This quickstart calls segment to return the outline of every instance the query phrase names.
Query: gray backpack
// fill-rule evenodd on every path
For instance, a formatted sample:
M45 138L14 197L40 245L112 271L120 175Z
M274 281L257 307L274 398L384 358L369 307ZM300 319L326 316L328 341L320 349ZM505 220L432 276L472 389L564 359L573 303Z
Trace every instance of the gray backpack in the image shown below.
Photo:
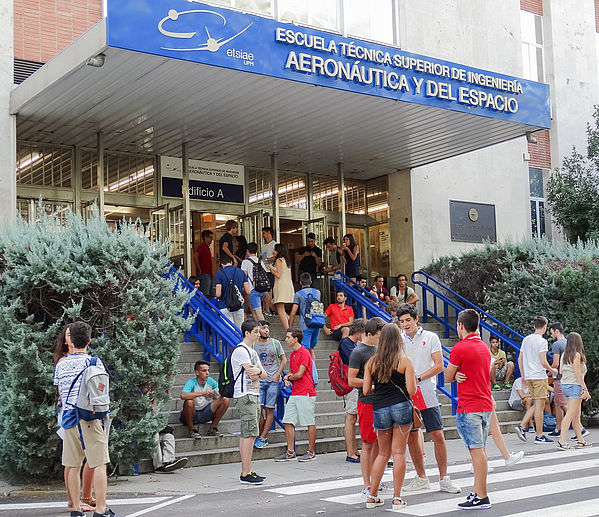
M92 357L88 365L84 371L76 404L80 419L87 421L98 419L103 419L109 412L110 397L109 394L109 378L108 374L104 368L97 365L98 357Z

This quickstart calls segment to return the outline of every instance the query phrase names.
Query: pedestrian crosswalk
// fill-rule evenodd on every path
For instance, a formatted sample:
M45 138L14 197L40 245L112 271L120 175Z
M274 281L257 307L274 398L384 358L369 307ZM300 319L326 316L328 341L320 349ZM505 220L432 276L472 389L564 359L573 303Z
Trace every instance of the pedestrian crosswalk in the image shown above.
M549 513L563 517L599 517L599 501L596 497L599 492L599 447L564 452L554 450L525 456L521 462L512 467L505 467L503 460L493 460L488 463L497 469L488 475L488 491L493 507L485 516L498 515L509 517L545 517ZM459 511L457 503L462 502L472 486L474 481L469 464L450 465L447 472L463 489L462 494L454 495L440 492L438 483L431 482L431 490L402 494L409 504L401 514L422 517L452 514ZM321 501L335 505L363 505L363 500L360 493L362 479L357 477L317 483L307 483L270 489L267 491L288 496L310 493ZM382 481L392 488L392 474L388 468ZM438 469L428 467L427 476L438 479ZM391 499L393 490L380 492L381 497ZM404 485L416 474L412 471L407 473ZM390 503L380 509L391 511Z

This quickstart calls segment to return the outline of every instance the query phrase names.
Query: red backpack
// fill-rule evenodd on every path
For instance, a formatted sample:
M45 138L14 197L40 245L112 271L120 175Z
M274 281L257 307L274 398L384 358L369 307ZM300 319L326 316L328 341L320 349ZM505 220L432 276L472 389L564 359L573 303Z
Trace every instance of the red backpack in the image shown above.
M344 364L338 351L329 355L330 361L329 370L328 368L329 381L333 389L338 396L342 396L348 394L353 389L348 382L348 366Z

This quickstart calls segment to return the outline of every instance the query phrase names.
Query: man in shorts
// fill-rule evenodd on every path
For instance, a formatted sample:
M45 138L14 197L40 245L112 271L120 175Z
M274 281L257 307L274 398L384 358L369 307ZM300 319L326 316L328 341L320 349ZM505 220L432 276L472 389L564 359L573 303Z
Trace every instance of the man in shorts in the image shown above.
M548 381L546 369L557 375L558 371L550 366L546 357L548 349L548 341L543 337L546 331L548 322L544 316L536 316L533 321L534 333L527 336L523 339L518 360L519 369L522 375L522 385L527 386L534 403L526 413L520 424L515 429L519 439L527 441L524 426L534 417L536 436L534 442L536 444L552 443L554 441L543 434L543 414L548 392Z
M491 383L494 390L499 390L501 386L497 383L503 380L505 389L511 389L511 380L515 367L514 363L511 361L507 361L506 352L500 348L500 340L498 336L494 335L490 337L490 351L492 359L494 359L493 367L491 370Z
M266 478L257 474L251 470L251 462L255 440L259 433L259 415L260 411L259 396L259 379L265 379L267 375L253 346L260 336L260 323L254 320L247 320L242 323L241 330L244 340L236 347L231 355L231 364L235 381L233 397L240 416L241 424L240 441L239 446L242 468L240 478L240 484L258 485L263 483Z
M262 448L268 445L267 437L274 420L274 410L276 406L281 387L281 374L287 363L286 357L280 341L273 338L269 335L270 327L268 321L261 319L260 336L253 347L257 353L264 368L267 374L266 378L260 381L260 415L259 426L260 434L253 445L257 448Z
M80 472L84 457L88 465L93 471L93 483L96 499L96 508L93 517L116 517L114 513L106 507L107 481L106 466L110 461L108 449L108 437L104 429L102 420L96 419L89 421L81 420L68 428L66 413L74 414L83 376L81 372L85 369L91 357L87 352L87 347L91 341L91 328L84 321L77 321L69 326L74 351L56 364L53 383L58 386L63 408L63 425L64 433L62 459L68 481L68 498L72 503L71 517L82 517L86 515L81 511L80 498ZM98 359L97 366L104 369L102 361Z
M310 305L308 295L311 295L317 301L321 301L321 295L320 291L311 287L312 281L311 274L304 272L299 275L301 288L295 294L292 309L289 318L289 328L293 327L296 315L300 318L298 327L302 330L303 336L301 344L309 351L313 361L315 360L315 350L320 332L321 328L309 328L304 320L305 315L310 311Z
M364 338L354 349L350 355L348 374L348 382L350 386L358 389L357 413L362 445L362 453L360 458L361 470L363 481L362 497L366 499L370 496L371 476L372 465L378 454L377 436L373 426L374 418L374 413L371 400L371 395L365 396L362 389L365 365L374 354L379 341L381 331L385 324L381 318L375 317L367 321L364 328Z
M258 321L264 320L262 309L262 303L268 292L269 291L258 291L255 289L254 274L254 266L262 268L262 264L256 254L258 249L257 243L251 241L247 246L246 257L241 264L241 269L245 272L250 288L249 299L251 312L254 319Z
M286 331L285 341L292 351L289 360L289 372L284 376L285 387L292 386L292 392L286 405L283 420L285 431L287 450L275 458L276 462L290 461L296 459L301 462L311 461L315 459L315 445L317 433L315 422L315 412L316 392L312 375L312 357L306 348L301 343L304 333L297 327L291 327ZM295 426L306 426L308 430L308 450L298 458L295 451Z
M201 437L194 425L212 422L206 436L222 436L217 427L222 417L229 407L229 398L221 397L218 391L218 382L210 377L210 363L199 359L194 366L195 377L186 382L179 397L183 400L183 408L180 413L180 422L188 427L188 437L197 439Z
M407 354L413 362L418 384L418 391L424 404L420 409L422 414L423 422L425 428L434 443L434 452L440 475L440 490L449 493L461 493L461 488L454 483L447 474L447 450L443 430L442 418L436 392L436 375L444 370L441 342L435 333L423 329L418 323L418 317L415 306L410 304L402 304L398 310L397 314L399 326L402 330L402 337ZM418 431L412 430L408 442L409 451L417 474L409 485L403 487L403 491L408 492L430 489L430 484L424 468L424 460L422 446L419 440Z
M353 388L349 393L343 396L344 400L346 415L345 419L344 434L347 452L346 459L347 462L356 463L360 462L356 440L355 426L357 421L357 411L358 393L357 388ZM361 319L355 319L349 329L349 336L341 340L338 349L342 363L349 368L349 364L351 353L355 348L364 338L365 326L365 320Z
M477 312L472 309L465 309L458 314L457 331L461 340L452 348L445 374L446 382L458 381L458 403L456 417L457 430L469 451L472 461L474 473L474 488L464 503L457 504L460 509L487 509L492 507L487 494L487 479L488 463L485 449L494 405L490 387L490 377L491 355L487 346L478 336L479 317Z

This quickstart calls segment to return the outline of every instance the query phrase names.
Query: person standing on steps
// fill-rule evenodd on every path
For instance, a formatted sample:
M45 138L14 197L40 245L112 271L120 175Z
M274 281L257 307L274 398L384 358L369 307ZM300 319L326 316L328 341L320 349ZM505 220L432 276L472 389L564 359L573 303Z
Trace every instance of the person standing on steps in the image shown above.
M548 322L544 316L536 316L533 321L534 333L527 336L523 339L518 360L519 367L522 377L522 386L528 386L534 404L525 414L520 425L516 426L515 430L520 440L527 441L523 426L534 417L536 436L534 442L536 444L552 443L554 441L543 434L543 414L548 391L547 369L557 376L558 371L550 366L546 357L548 349L548 341L543 337L546 331Z
M263 312L270 316L269 312L275 313L274 305L272 305L272 290L274 286L274 277L269 267L274 265L274 248L277 242L274 238L275 234L274 229L269 226L262 227L262 235L264 242L262 249L262 256L263 264L268 276L271 290L267 292L263 302Z
M255 448L264 448L268 443L267 437L269 433L274 420L274 411L281 388L281 375L287 363L285 353L280 342L270 336L270 324L265 320L260 320L260 336L252 348L257 352L263 366L267 373L267 377L260 381L260 412L259 429L260 433L254 444Z
M343 243L341 247L342 254L345 265L345 274L355 282L357 277L360 273L360 247L356 242L353 235L348 233L343 238Z
M307 234L306 239L306 246L301 247L296 256L296 263L299 263L298 273L306 272L310 274L312 278L312 286L317 289L319 289L319 283L317 277L317 272L322 264L322 251L316 244L316 236L313 232Z
M275 458L276 462L292 461L296 459L301 462L316 460L315 447L317 432L315 422L315 412L316 392L312 375L313 368L311 355L301 344L303 333L298 327L292 327L286 331L285 342L292 350L289 361L289 372L284 376L285 387L292 386L292 392L286 405L283 420L285 431L287 450ZM295 430L296 426L306 426L308 430L308 449L302 456L297 457L295 449Z
M315 361L315 351L320 333L321 327L309 328L305 320L306 315L310 313L312 308L312 301L321 302L321 295L320 291L311 287L312 277L306 272L300 274L300 284L301 288L294 294L293 306L289 318L289 327L293 327L296 315L299 315L299 327L303 333L302 345L309 350L313 361Z
M273 256L274 258L274 266L268 266L274 276L273 303L284 330L289 327L289 317L285 309L285 304L292 304L294 300L295 292L293 285L289 256L287 248L283 245L279 243L274 246Z
M428 331L419 326L418 317L415 306L408 304L402 304L397 312L398 322L402 331L402 336L408 357L412 360L418 383L418 388L425 407L419 407L422 413L423 425L434 443L434 452L440 476L440 491L451 493L461 493L461 488L453 482L447 472L447 449L443 431L443 424L436 391L436 375L443 371L443 360L441 343L438 337L434 332ZM417 430L412 430L408 442L409 451L417 474L409 485L404 488L405 492L430 489L430 484L424 468L424 457Z
M241 459L241 466L240 483L254 485L262 484L266 478L250 470L254 444L259 432L259 416L260 412L259 393L259 379L265 379L267 375L253 346L260 336L260 323L254 320L248 320L243 322L241 329L243 340L234 350L231 356L231 364L235 381L233 397L240 416L241 427L239 447Z

